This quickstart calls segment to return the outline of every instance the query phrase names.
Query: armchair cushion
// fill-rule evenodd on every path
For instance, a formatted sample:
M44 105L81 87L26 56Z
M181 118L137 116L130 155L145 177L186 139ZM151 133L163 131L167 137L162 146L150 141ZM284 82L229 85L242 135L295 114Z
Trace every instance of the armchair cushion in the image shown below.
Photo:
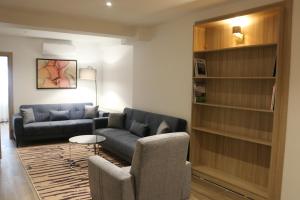
M134 183L132 175L127 171L120 168L106 160L98 156L93 156L89 158L88 166L89 178L92 200L134 200L135 198L134 187Z

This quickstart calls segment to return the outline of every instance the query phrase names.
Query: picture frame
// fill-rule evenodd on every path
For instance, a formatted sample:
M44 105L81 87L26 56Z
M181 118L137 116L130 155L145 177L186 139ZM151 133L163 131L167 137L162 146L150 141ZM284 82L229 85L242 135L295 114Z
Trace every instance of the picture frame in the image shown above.
M203 59L195 59L194 62L194 73L195 77L205 77L207 76L206 61Z
M39 89L76 89L77 87L77 60L63 59L55 59L37 58L36 61L36 88Z
M206 102L206 85L205 81L201 81L199 82L195 82L194 85L194 102L197 103L202 103Z
M276 89L276 84L274 84L272 88L272 92L271 103L270 110L274 110L275 106L275 102L276 92L277 87Z

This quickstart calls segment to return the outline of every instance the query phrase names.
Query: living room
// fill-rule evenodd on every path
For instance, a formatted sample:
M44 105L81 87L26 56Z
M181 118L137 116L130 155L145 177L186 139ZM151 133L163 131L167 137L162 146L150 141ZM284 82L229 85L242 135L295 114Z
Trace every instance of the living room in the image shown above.
M106 163L107 160L119 167L133 166L141 163L135 150L143 150L129 144L133 148L129 150L120 145L110 148L110 135L101 131L96 136L96 143L81 145L82 140L73 142L69 136L62 141L54 135L61 136L68 130L79 135L92 135L112 122L113 118L124 122L123 127L134 132L139 132L144 125L155 134L165 121L173 132L186 132L189 136L189 144L185 145L183 155L191 164L191 173L183 174L179 179L184 183L182 195L194 199L274 199L290 200L297 199L297 186L300 182L297 154L300 150L298 146L298 84L297 80L299 60L296 53L299 48L297 19L300 4L298 1L258 0L241 1L237 0L143 2L135 1L129 2L97 0L88 3L79 1L62 3L50 1L40 2L32 0L26 5L19 0L0 2L0 57L6 59L7 93L1 88L2 98L7 100L5 104L7 112L4 121L10 123L1 123L1 154L0 199L92 199L121 199L109 193L99 193L101 185L91 186L91 182L97 182L88 167L89 156L96 154L104 159L104 168L112 165ZM38 141L30 141L27 132L20 131L21 137L15 135L16 130L13 116L30 105L42 107L32 107L35 119L40 120L37 111L45 112L78 109L87 114L84 106L98 105L99 113L96 120L81 128L62 128L62 134L56 128L41 131L49 132L50 138L36 138ZM239 16L253 16L258 17L278 15L283 17L273 20L282 26L263 25L269 28L259 33L269 32L262 42L249 41L251 33L246 27L230 28L230 42L235 41L235 46L227 46L214 56L214 50L207 41L205 47L197 46L197 41L202 41L201 30L216 26L223 21ZM218 76L222 72L209 70L213 59L226 59L227 47L233 48L237 47L238 55L255 63L253 55L257 55L264 65L270 61L266 59L270 54L275 64L270 65L270 73L260 78L267 71L260 71L255 76L254 69L235 72L233 67L226 78ZM43 73L41 69L54 62L59 66L67 61L71 67L67 74L72 78L68 85L59 88L40 83ZM236 129L240 134L229 135L230 131L226 129L225 133L204 126L208 119L219 123L219 127L223 128L222 122L215 113L232 109L232 116L236 111L243 124L243 129ZM54 168L61 175L70 173L62 184L54 192L46 167L58 165L60 156L64 157L64 171ZM196 59L206 61L208 77L195 77L195 63ZM208 84L206 90L206 99L194 96L195 83L201 83L203 78ZM277 94L282 97L267 110L259 102L272 102L272 93L273 81L277 81ZM221 153L215 144L222 145L220 137L234 148L240 148L239 155L230 152ZM135 199L188 199L179 195L175 198L168 196L144 196L136 188ZM217 93L224 94L229 91L227 85L234 92L240 92L243 96L231 96L236 99L220 98ZM211 156L215 156L215 160L225 157L213 171L202 166L213 166ZM254 136L249 136L246 128L257 129L263 134L273 133L272 137L255 135L260 132L253 132ZM167 173L159 170L154 170L150 175L160 180L154 171L175 178L173 169ZM224 112L221 116L233 121L236 126L240 122ZM175 189L177 184L168 187L162 184L157 184L167 191ZM281 40L271 41L273 33L282 36ZM172 157L173 151L156 157ZM68 181L76 186L66 191ZM244 61L244 65L237 64L235 68L251 66ZM229 84L237 82L242 91ZM158 166L169 166L164 162L152 164ZM234 37L239 34L243 34L241 42ZM149 137L168 137L172 133ZM157 187L153 187L147 192L153 194ZM239 77L234 75L246 72L250 73ZM57 194L59 190L66 192L65 196ZM143 176L146 181L151 179L148 174ZM82 183L73 178L77 176L82 179ZM123 193L117 186L113 190ZM26 125L22 122L20 126L23 130ZM128 193L124 199L132 199ZM251 54L256 49L261 53ZM138 133L133 136L145 137ZM123 141L131 141L131 136ZM262 157L252 157L252 153ZM40 181L39 172L44 179ZM184 186L188 187L186 196ZM183 169L190 168L188 163ZM130 123L134 121L141 122L137 124ZM84 175L79 170L84 168ZM256 94L262 95L258 100ZM32 160L31 155L38 156ZM107 185L112 184L108 178ZM48 122L57 126L56 122ZM144 116L144 122L139 116ZM247 118L249 123L243 123ZM191 181L187 180L191 174ZM41 166L40 170L34 167ZM223 170L227 173L218 173ZM269 160L267 164L263 160Z

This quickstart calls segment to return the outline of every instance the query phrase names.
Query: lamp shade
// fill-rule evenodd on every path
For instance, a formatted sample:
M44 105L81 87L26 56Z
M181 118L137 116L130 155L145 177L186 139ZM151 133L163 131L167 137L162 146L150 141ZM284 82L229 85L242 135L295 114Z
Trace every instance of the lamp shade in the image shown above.
M96 80L96 69L92 68L93 67L89 67L87 68L83 68L79 69L79 79L86 80Z

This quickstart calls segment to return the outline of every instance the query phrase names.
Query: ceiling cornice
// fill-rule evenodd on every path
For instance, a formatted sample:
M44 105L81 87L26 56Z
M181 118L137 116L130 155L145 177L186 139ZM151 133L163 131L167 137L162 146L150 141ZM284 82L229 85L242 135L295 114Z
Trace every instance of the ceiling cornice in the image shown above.
M123 24L101 20L92 19L88 18L78 18L71 16L67 16L59 14L33 11L26 11L8 7L0 7L0 22L26 26L35 27L52 30L61 30L74 32L83 32L97 34L105 36L128 37L135 37L137 32L138 28L134 26L128 26Z

